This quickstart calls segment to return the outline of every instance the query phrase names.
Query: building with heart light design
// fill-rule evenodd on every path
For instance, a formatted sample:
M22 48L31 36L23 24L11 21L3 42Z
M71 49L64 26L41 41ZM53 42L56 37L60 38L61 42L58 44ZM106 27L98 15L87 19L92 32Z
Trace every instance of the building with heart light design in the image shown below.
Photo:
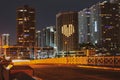
M78 49L78 13L73 11L69 11L71 12L62 12L57 14L56 17L56 29L57 35L56 33L57 37L57 43L58 53L62 53L63 52L67 53L71 53L71 51L74 51Z

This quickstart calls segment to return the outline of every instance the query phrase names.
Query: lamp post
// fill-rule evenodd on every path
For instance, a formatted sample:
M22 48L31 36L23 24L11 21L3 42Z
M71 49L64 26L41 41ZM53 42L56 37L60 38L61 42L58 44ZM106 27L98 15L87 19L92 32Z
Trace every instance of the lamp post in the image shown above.
M68 50L67 47L68 49L67 45L67 41L65 41L66 51L66 55L68 58L68 53L67 55Z
M68 43L69 42L65 41L66 49L66 62L67 60L66 64L69 64L69 60L68 53L69 52L68 49Z

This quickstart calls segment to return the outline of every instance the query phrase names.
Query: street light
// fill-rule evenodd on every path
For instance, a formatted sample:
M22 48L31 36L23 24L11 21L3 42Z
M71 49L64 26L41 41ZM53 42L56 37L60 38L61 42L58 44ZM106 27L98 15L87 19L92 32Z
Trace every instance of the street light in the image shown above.
M66 49L66 55L68 58L68 53L67 55L68 50L67 47L68 49L67 45L67 41L65 41Z

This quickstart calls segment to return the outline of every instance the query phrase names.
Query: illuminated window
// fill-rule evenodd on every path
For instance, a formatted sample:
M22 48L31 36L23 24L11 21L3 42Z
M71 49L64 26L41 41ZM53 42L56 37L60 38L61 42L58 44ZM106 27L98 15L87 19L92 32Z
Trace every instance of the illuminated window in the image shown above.
M19 18L16 20L23 20L23 18Z
M114 11L116 8L113 8Z
M106 40L110 41L111 39L112 38L107 38L104 40Z
M23 24L23 21L20 21L17 23L22 24Z
M35 29L35 27L30 27L30 29Z
M97 44L98 42L96 39L95 43Z
M95 32L97 32L98 31L97 26L97 21L95 21Z
M106 17L104 18L109 19L111 17Z
M35 13L32 11L30 12L28 13Z
M24 30L24 32L29 32L29 30Z
M28 11L26 10L25 8L24 12Z
M22 10L18 10L21 12L23 12L23 9L20 9Z
M104 6L101 7L104 8Z
M27 19L28 18L24 17L24 21L27 21Z

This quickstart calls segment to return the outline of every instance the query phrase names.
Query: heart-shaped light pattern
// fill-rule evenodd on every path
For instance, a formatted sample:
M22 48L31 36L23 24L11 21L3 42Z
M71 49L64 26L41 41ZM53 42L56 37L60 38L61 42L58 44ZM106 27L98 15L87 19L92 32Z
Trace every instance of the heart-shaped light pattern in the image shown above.
M65 25L63 25L62 28L62 34L66 36L67 37L69 37L75 32L74 27L72 24L67 25L69 26Z

